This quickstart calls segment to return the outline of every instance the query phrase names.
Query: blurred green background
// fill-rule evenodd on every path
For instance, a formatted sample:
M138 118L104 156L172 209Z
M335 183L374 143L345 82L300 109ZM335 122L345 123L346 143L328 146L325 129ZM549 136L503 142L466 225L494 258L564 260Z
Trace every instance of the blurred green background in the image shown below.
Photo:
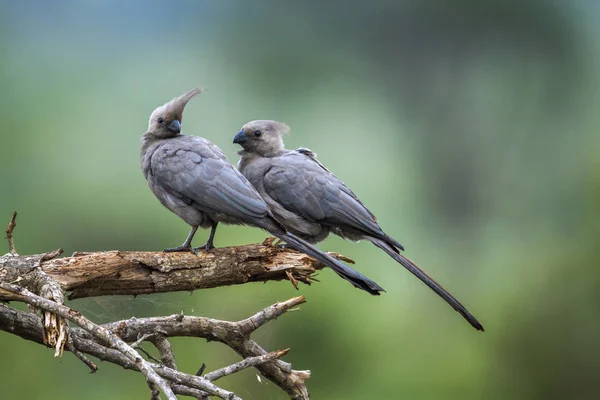
M320 274L321 283L301 288L308 304L259 330L255 338L268 350L292 347L286 360L313 373L308 383L313 399L592 399L600 397L600 283L598 246L600 237L600 78L600 2L496 1L412 2L394 1L265 2L151 1L0 1L0 189L0 224L8 223L11 211L19 210L16 244L20 254L39 253L61 247L66 251L157 250L182 243L189 227L159 204L147 187L139 166L140 139L152 109L199 84L208 90L186 107L184 133L204 136L219 145L234 163L238 160L232 138L242 124L253 119L277 119L293 127L286 147L308 147L355 192L378 217L384 229L406 246L407 254L460 299L483 324L487 332L479 333L414 277L373 246L330 238L319 246L355 258L358 269L388 289L379 299L354 289L327 269ZM145 399L150 395L141 376L104 363L94 376L68 352L58 361L49 350L0 331L0 396L4 399ZM179 312L226 319L241 319L263 307L299 294L289 283L271 283L164 295L80 300L69 303L98 322ZM174 343L179 368L194 373L204 361L210 371L239 359L224 345L177 338ZM253 369L218 382L245 399L283 399L287 397L270 381L259 382ZM259 229L221 226L215 244L225 246L261 241L267 236ZM202 244L207 232L200 233L195 243Z

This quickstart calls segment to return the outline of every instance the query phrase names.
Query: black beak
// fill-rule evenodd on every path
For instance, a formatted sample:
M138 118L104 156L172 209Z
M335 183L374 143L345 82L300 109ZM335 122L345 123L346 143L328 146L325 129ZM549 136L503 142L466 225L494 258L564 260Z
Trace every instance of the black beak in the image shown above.
M244 131L239 131L235 136L233 142L235 144L240 144L240 145L244 143L248 140L247 136Z
M179 120L176 119L170 122L167 128L167 129L172 132L177 134L181 132L181 124Z

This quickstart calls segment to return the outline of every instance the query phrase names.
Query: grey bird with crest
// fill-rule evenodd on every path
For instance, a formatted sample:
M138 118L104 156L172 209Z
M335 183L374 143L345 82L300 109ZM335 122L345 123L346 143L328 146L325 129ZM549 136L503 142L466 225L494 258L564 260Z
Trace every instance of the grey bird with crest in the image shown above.
M461 303L410 260L399 252L404 249L400 243L385 233L378 224L375 217L346 185L317 160L316 154L307 149L288 150L284 148L282 136L290 130L284 123L267 120L258 120L246 123L235 136L234 142L242 146L241 157L238 168L257 190L268 205L275 218L290 232L312 244L324 240L331 232L351 241L367 240L384 251L428 286L466 319L475 329L483 331L482 325L466 309Z
M303 252L333 269L337 274L355 286L377 296L383 289L376 283L305 241L288 232L273 216L268 206L251 184L227 159L221 150L214 144L205 138L182 134L182 117L185 105L202 90L198 88L177 97L154 110L150 117L148 131L143 135L141 153L142 170L151 190L162 204L191 226L191 231L181 246L163 250L167 252L186 251L195 252L200 249L207 251L214 247L213 242L218 222L259 227L285 242L293 249ZM198 227L211 228L207 242L199 248L192 248L191 243Z

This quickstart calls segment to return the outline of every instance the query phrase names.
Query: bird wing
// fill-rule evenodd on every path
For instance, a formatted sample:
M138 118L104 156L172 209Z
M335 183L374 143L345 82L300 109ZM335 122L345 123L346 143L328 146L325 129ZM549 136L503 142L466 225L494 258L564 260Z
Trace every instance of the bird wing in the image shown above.
M261 218L268 214L268 206L244 176L239 173L228 161L220 149L208 140L198 137L187 136L166 141L152 155L150 166L150 172L156 180L160 184L170 193L201 211L223 213L244 220L249 217L256 218Z
M323 166L312 152L302 149L303 151L290 152L273 160L273 164L264 177L264 187L267 194L287 210L295 213L312 222L318 222L342 228L352 228L370 235L379 235L383 233L378 225L374 216L345 184Z
M305 156L309 159L314 162L324 170L328 172L331 172L318 160L317 155L318 154L309 149L307 148L301 147L295 150L297 152Z

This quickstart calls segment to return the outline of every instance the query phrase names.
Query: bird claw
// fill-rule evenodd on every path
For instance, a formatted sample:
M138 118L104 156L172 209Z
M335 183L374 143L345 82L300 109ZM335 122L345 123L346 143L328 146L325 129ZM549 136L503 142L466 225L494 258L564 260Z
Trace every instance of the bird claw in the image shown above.
M206 243L203 245L192 249L195 251L209 252L211 250L215 248L215 246L209 243Z

